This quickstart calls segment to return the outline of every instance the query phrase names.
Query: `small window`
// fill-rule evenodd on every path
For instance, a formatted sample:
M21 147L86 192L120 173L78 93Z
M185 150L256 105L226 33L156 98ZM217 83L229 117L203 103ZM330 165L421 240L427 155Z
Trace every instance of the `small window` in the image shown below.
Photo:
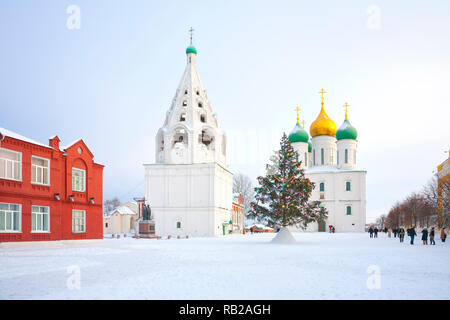
M324 192L325 187L324 189L324 183L322 183L324 182L320 183L319 187L320 185L320 192Z
M321 148L321 165L324 165L324 150L325 149Z
M200 94L199 89L198 91L197 89L196 93L199 97Z
M348 149L345 149L345 164L349 163L348 162Z
M200 120L202 123L206 123L206 117L203 113L201 116L200 114Z
M2 148L0 148L0 178L7 179L16 180L20 181L22 178L21 174L22 164L22 155L21 153Z
M75 191L81 192L85 192L86 186L86 171L81 169L76 168L72 168L72 190Z
M186 119L186 113L185 115L184 113L180 115L180 122L184 122Z
M49 232L49 207L41 206L32 206L32 231L35 232Z
M108 228L108 223L105 223L105 227Z
M181 222L177 222L176 225L177 229L180 229L181 227Z
M203 104L200 102L198 102L198 106L199 108L203 108Z
M186 96L188 94L188 90L186 89L184 93Z
M313 165L317 165L316 164L315 149L313 151Z
M72 213L72 232L75 233L81 233L86 232L86 220L85 211L83 210L73 210Z
M49 166L50 161L48 159L32 156L31 177L31 182L33 183L40 184L49 185L50 164Z
M150 230L153 230L151 231L155 230L155 226L154 225L150 225Z
M348 181L346 183L346 191L351 191L351 183L352 182Z
M18 204L0 203L0 232L20 232L21 206Z
M351 215L352 214L351 210L352 212L351 207L352 206L347 206L346 209L346 213L347 215Z
M187 106L187 101L185 101L187 100L183 101L182 105L185 106Z
M337 151L337 165L339 165L339 151Z

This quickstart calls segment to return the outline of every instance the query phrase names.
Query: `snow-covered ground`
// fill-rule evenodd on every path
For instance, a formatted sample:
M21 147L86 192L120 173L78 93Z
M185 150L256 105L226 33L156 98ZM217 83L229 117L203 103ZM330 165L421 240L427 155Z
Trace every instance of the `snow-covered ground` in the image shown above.
M435 246L423 246L419 238L412 247L407 236L403 245L396 239L381 233L377 239L371 239L365 234L296 233L297 243L292 245L275 244L269 243L275 234L232 235L224 237L157 240L124 238L118 239L106 239L102 242L41 245L37 246L0 248L0 299L450 299L450 243L437 240Z

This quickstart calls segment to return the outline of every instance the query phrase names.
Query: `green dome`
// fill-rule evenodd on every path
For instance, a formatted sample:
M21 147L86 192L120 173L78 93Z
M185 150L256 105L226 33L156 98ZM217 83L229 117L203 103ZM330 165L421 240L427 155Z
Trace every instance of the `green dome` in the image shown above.
M308 152L312 152L312 145L311 141L308 141Z
M337 140L341 140L348 139L356 140L357 138L357 132L355 128L350 124L349 120L346 119L338 130L337 129L336 136Z
M308 134L305 130L301 128L299 124L296 124L296 125L289 135L289 139L291 143L300 142L308 143L309 139L309 135Z
M197 54L197 52L196 48L192 45L191 44L188 48L187 46L186 53L187 54L192 53Z

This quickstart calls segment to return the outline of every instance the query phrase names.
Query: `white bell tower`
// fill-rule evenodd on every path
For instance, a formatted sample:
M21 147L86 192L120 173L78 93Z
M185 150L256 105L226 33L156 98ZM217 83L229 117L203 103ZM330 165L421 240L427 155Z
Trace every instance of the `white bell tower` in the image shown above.
M155 218L155 225L156 235L187 236L185 235L204 236L223 235L229 233L232 207L232 173L227 169L226 160L226 135L218 127L217 115L213 111L205 89L200 79L196 64L197 56L197 50L192 44L192 27L191 29L191 41L186 50L187 64L179 85L165 118L163 126L158 130L156 137L155 164L145 164L146 180L146 196Z

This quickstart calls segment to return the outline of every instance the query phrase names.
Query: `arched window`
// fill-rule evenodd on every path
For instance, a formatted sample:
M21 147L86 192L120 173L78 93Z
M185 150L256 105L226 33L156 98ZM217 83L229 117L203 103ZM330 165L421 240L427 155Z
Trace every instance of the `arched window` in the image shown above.
M348 149L345 149L345 164L349 163L348 162Z
M187 95L188 94L188 90L186 88L184 94Z
M319 188L320 192L324 192L325 186L323 182L321 184L320 182Z
M176 226L177 229L180 229L181 227L181 222L179 221L177 221Z
M185 99L182 104L183 106L187 106L187 102Z
M200 116L200 120L202 123L206 123L206 115L202 114Z
M346 191L351 191L351 182L350 181L346 181Z
M347 215L351 215L352 214L351 210L352 212L351 207L352 206L346 206L346 213Z
M200 92L197 88L196 94L199 96L200 94Z
M183 112L180 116L180 122L184 122L186 119L186 114L184 113Z
M325 149L321 148L321 165L324 165L324 150Z

